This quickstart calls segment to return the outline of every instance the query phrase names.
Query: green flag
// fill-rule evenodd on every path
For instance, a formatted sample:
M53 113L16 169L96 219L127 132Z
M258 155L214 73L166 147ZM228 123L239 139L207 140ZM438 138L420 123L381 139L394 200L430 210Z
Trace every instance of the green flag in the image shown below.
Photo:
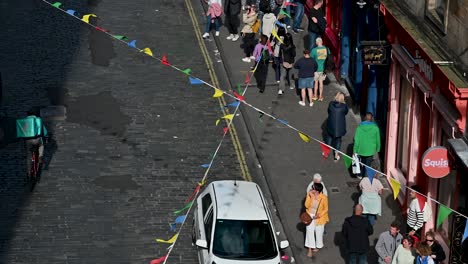
M345 163L346 168L349 168L350 167L352 163L352 159L345 155L342 155L344 163Z
M61 8L59 7L63 4L59 2L54 2L56 3L53 4L51 5L57 8Z
M241 88L241 84L238 84L237 86L237 90L239 94L242 94Z
M174 211L174 215L175 213L176 215L180 213L188 208L193 204L193 200L190 202L182 208L176 211Z
M191 75L190 74L192 70L189 68L186 69L181 71L187 75Z
M282 9L281 9L279 13L280 14L282 14L288 17L289 18L291 18L290 14L289 14Z
M452 212L452 210L441 204L439 208L437 220L437 223L436 228L438 228L443 222Z
M129 39L125 36L119 35L113 35L114 38L121 40L127 40Z

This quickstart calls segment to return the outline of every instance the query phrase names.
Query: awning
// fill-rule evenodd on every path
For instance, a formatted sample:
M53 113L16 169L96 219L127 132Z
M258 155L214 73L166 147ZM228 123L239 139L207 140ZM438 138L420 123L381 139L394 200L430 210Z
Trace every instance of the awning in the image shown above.
M458 138L454 139L448 139L448 143L450 151L453 155L457 157L460 162L461 162L465 169L468 169L468 146L466 142L462 139L461 138Z

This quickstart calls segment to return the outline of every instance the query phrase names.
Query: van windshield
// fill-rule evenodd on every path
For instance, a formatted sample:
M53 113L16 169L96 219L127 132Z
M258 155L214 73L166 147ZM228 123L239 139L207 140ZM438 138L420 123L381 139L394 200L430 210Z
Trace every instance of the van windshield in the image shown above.
M278 255L274 237L269 221L263 220L250 221L240 220L217 220L215 227L215 230L213 244L213 254L221 258L232 259L246 259L255 260L270 259L275 257Z

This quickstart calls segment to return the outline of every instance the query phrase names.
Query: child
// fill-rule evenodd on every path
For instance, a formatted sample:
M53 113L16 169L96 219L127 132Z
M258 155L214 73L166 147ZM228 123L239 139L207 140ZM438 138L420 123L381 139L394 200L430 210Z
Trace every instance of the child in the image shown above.
M211 24L214 24L215 28L215 36L219 36L220 18L221 14L222 16L223 10L221 4L221 0L205 0L209 6L208 9L207 14L207 18L205 32L202 37L205 39L209 38L209 35Z

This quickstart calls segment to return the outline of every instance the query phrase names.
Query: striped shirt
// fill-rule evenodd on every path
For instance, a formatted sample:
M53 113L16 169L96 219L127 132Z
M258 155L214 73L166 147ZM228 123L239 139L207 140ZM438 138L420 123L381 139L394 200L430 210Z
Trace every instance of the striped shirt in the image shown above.
M410 204L407 215L407 223L409 227L416 231L422 227L425 221L424 216L424 212L420 210L419 204L417 199L413 199ZM425 208L428 206L426 202L425 207Z

